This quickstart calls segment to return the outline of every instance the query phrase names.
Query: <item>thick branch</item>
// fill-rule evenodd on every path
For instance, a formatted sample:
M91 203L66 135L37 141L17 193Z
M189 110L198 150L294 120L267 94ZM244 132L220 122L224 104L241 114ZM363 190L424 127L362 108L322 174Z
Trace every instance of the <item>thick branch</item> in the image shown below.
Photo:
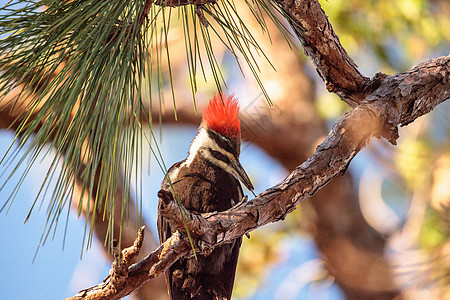
M377 83L380 86L365 100L368 102L380 101L390 113L391 121L394 125L399 125L404 126L412 122L417 118L429 112L437 105L450 97L450 55L447 55L421 63L407 71L391 76L381 75L381 82ZM377 81L376 77L372 83ZM396 100L401 99L401 101Z
M293 211L300 202L308 198L335 176L346 169L351 160L366 144L372 136L377 135L380 117L378 108L373 105L359 107L344 116L334 127L323 143L319 145L313 156L294 170L284 181L265 191L249 202L244 202L239 204L227 211L201 215L191 214L192 222L189 223L189 228L194 236L198 237L200 245L213 247L218 243L226 243L261 226L284 219L287 214ZM182 230L183 225L179 209L176 202L171 201L163 208L162 215L167 218L172 225Z
M359 72L355 63L342 46L328 19L317 0L271 0L279 5L291 18L289 21L291 25L302 44L306 53L312 60L318 73L325 82L328 91L335 93L350 106L355 107L365 98L365 88L369 80Z
M386 136L394 143L396 134L394 128L405 120L411 122L421 115L432 110L435 106L448 98L450 66L450 55L426 62L406 72L381 79L379 88L369 97L367 102L348 113L335 125L323 143L318 146L313 156L294 170L284 181L260 194L253 200L239 204L227 211L200 215L191 213L189 227L201 251L207 251L222 243L226 243L263 225L281 220L289 213L293 211L299 203L308 198L335 176L345 171L353 157L362 149L373 136ZM181 256L187 254L189 247L186 241L174 236L159 247L143 261L130 267L127 281L137 286L158 275L173 264ZM174 201L168 201L162 213L173 225L182 231L183 227L178 206ZM397 92L402 82L409 82L413 78L418 81L410 84L414 87L424 82L431 83L427 85L438 91L431 102L427 95L432 91L416 90L412 89L408 95ZM398 86L385 87L393 82L398 82ZM125 288L118 291L123 297ZM144 277L142 270L150 270ZM379 94L382 90L391 92ZM127 293L131 292L130 288L126 287ZM416 75L422 73L422 78Z

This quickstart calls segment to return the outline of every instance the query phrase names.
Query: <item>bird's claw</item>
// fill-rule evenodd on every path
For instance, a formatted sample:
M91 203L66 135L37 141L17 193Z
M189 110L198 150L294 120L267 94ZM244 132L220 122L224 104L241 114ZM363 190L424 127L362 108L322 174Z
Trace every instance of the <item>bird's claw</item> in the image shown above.
M162 201L163 199L164 204L169 204L172 200L173 202L173 194L169 191L164 190L160 190L159 192L158 190L158 196Z

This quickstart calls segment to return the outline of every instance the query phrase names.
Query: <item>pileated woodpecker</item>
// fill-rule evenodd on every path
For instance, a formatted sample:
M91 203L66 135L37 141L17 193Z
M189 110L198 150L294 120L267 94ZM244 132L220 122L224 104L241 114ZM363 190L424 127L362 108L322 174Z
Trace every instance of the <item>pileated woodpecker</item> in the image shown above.
M226 98L223 94L213 97L203 112L202 121L197 134L191 144L188 157L184 160L173 165L167 172L177 197L187 210L198 213L202 213L226 210L243 200L243 193L239 180L250 190L254 189L251 181L238 160L240 152L240 135L239 106L237 100L231 96ZM166 272L166 276L170 298L178 300L185 299L230 299L232 292L239 251L242 240L240 238L229 244L225 244L216 248L207 256L198 255L197 258L182 258L173 264ZM160 241L164 242L175 231L158 212L158 228ZM161 190L172 191L169 182L165 179L162 183ZM162 202L160 198L160 207Z

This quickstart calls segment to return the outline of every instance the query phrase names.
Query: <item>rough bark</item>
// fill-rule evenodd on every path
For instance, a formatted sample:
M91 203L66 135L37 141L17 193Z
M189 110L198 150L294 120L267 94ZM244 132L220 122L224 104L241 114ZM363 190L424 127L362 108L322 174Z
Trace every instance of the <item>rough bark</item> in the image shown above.
M333 92L340 96L342 100L352 107L358 105L364 98L365 92L364 90L369 80L360 73L355 63L342 46L328 19L317 0L270 0L279 5L290 18L289 21L297 36L303 45L306 55L310 57L315 66L318 73L325 83L329 92Z
M262 193L250 201L241 203L226 211L207 214L194 214L184 212L190 216L189 229L199 251L206 252L221 244L226 243L265 224L283 220L287 214L293 211L299 203L308 198L333 178L346 170L351 160L368 142L373 137L384 137L394 144L398 135L396 126L404 124L405 120L412 122L418 117L432 110L435 106L449 98L450 74L450 55L423 63L406 72L375 79L377 88L367 97L367 101L344 116L340 121L336 123L324 142L319 145L312 157L295 169L285 180ZM187 255L190 250L188 241L184 238L173 236L145 259L139 263L130 267L126 278L130 286L137 286L159 274L177 260L182 255ZM178 205L168 197L163 214L180 232L184 231ZM107 299L119 299L133 290L127 286L117 289L116 295L110 295ZM398 91L403 82L408 82L412 85L410 94L405 95ZM432 87L435 97L431 102L428 96L431 92L415 88L422 86ZM83 299L90 296L88 292L86 295L78 295L69 299ZM102 284L92 289L97 293L102 289Z

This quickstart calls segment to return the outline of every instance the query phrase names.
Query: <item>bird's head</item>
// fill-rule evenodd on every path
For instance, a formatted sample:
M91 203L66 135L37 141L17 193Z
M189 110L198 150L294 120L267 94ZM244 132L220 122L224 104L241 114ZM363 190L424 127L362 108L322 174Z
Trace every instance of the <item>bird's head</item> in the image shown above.
M193 141L190 148L190 157L194 157L199 152L206 160L232 174L244 184L249 190L253 190L254 188L248 176L239 161L241 138L241 132L239 116L239 105L237 100L233 95L226 97L223 93L215 96L210 101L208 105L203 111L202 122L197 135Z
M214 96L209 102L208 106L204 109L202 117L202 126L206 128L209 131L213 132L222 138L229 140L232 145L233 154L235 154L238 158L240 151L241 130L239 116L239 104L237 99L232 95L227 97L223 94L219 94Z

